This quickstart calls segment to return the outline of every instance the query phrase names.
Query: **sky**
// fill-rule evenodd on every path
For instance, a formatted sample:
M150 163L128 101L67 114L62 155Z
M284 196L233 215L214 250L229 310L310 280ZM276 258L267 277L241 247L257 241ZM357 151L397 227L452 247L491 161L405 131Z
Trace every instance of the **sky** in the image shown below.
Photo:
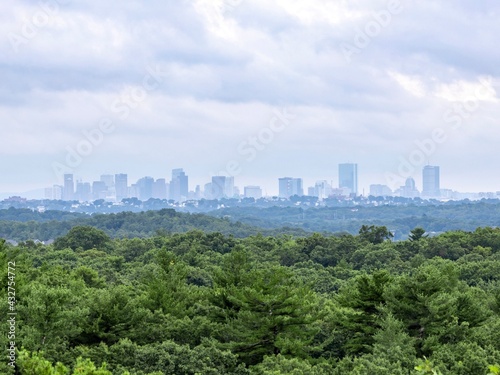
M183 0L105 2L94 0L20 0L0 3L0 127L3 140L0 150L0 193L21 192L62 184L62 173L73 173L76 179L92 182L102 174L128 173L130 183L144 176L170 179L172 168L184 168L190 179L190 189L209 182L211 175L233 175L237 186L260 185L267 194L277 194L279 177L303 177L305 189L321 179L338 184L338 163L358 163L360 193L368 193L370 184L384 184L396 189L411 175L421 191L422 168L428 164L441 167L441 187L466 192L499 191L500 93L500 49L498 45L500 6L499 1L379 0Z

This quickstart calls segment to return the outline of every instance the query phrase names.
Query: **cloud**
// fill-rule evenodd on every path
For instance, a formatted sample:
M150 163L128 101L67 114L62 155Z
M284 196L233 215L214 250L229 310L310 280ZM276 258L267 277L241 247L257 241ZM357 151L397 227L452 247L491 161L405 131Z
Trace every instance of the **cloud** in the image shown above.
M184 166L201 185L210 171L222 168L228 160L237 159L246 165L240 181L268 179L271 191L274 180L285 172L314 179L333 179L336 163L351 160L363 165L366 185L397 165L399 158L412 152L415 141L429 136L436 127L446 129L448 139L431 158L445 170L465 148L485 173L498 163L495 144L499 140L497 97L500 52L497 47L499 5L495 2L420 2L401 0L401 8L348 62L340 46L344 43L355 45L355 37L390 6L387 1L260 0L122 1L119 5L92 0L84 2L57 2L46 22L39 18L44 11L38 2L26 1L0 5L0 122L4 139L9 140L0 151L0 159L19 165L4 171L5 186L12 186L22 173L33 170L28 160L44 160L49 167L37 169L37 178L32 184L54 178L51 173L42 179L38 171L50 169L51 161L64 159L67 148L76 146L84 137L83 132L95 129L103 118L112 119L115 129L74 172L90 179L102 172L128 171L137 175L163 173L172 167ZM237 151L238 144L266 127L275 108L289 107L298 119L260 153L254 163L245 163ZM130 110L130 115L122 119L113 104L128 99L131 92L140 90L151 66L159 68L163 77L161 83ZM480 89L479 107L464 118L462 128L457 132L442 117L455 104L475 97ZM470 183L457 174L448 180L459 189L474 189L482 183L495 190L499 180ZM15 49L12 40L13 34L25 39ZM34 31L29 37L23 30L31 25ZM490 152L490 159L479 155Z

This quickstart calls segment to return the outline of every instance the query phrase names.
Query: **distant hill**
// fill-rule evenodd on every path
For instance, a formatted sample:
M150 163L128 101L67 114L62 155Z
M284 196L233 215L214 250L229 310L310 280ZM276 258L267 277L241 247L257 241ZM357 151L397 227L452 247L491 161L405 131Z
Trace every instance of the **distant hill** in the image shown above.
M442 232L456 230L472 231L479 227L489 226L494 227L500 226L500 203L496 200L473 202L466 201L424 206L412 205L393 206L389 205L376 206L334 207L307 208L297 207L272 207L268 208L246 207L239 207L225 208L210 212L209 214L216 217L225 217L253 226L272 229L284 227L299 228L307 231L333 233L346 232L356 235L362 225L386 226L395 233L395 239L406 239L409 232L416 227L423 227L429 232Z
M217 232L238 237L245 237L260 233L268 235L281 234L304 235L308 232L298 228L293 229L285 228L277 230L264 229L239 222L232 222L226 218L217 218L202 214L179 213L172 209L164 209L157 211L149 211L136 213L128 212L113 214L103 214L89 215L58 211L49 211L41 213L27 209L17 209L12 208L5 210L0 210L0 238L17 241L36 240L47 241L64 235L73 227L81 225L88 225L102 230L112 237L122 238L149 237L159 233L183 233L192 230L201 230L205 232Z

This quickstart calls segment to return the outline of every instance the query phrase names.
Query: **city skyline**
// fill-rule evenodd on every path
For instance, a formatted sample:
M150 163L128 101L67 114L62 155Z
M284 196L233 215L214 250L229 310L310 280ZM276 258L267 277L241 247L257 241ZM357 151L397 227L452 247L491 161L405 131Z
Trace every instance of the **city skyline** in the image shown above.
M64 175L64 184L44 188L43 196L37 198L89 201L101 199L120 201L124 198L137 198L141 200L152 198L168 199L178 202L195 199L216 199L238 197L275 197L288 198L294 195L304 195L315 196L323 199L332 196L399 196L409 198L419 197L426 198L459 199L474 196L469 194L483 193L487 191L477 192L465 192L446 186L440 187L440 167L427 165L422 170L422 182L419 187L412 177L407 178L404 184L393 190L388 186L383 184L370 184L369 189L354 194L358 177L358 165L354 163L339 163L338 168L338 181L317 179L313 184L305 183L302 177L283 177L277 178L278 193L268 193L268 186L240 184L236 184L233 176L212 176L209 181L202 185L198 184L189 185L189 177L183 168L176 168L171 171L171 179L159 178L148 176L141 177L134 182L124 173L100 175L99 180L87 181L76 179L70 174ZM498 190L489 193L497 194Z
M165 167L184 166L197 184L203 185L212 176L231 173L240 185L256 184L269 187L268 195L279 193L272 181L281 176L303 176L305 189L318 179L337 180L336 162L355 161L361 167L357 192L367 191L372 183L389 185L394 190L412 176L420 187L421 171L425 164L438 165L445 171L440 185L463 191L500 191L500 175L493 173L500 160L496 149L500 137L499 74L497 40L499 3L378 1L362 2L280 0L163 2L138 3L126 0L112 14L96 0L79 3L51 0L52 8L31 2L2 3L1 63L0 118L4 143L0 149L0 193L22 192L62 183L66 173L89 181L97 171L107 173L126 170L133 181L149 174L170 180ZM38 19L47 21L35 26Z

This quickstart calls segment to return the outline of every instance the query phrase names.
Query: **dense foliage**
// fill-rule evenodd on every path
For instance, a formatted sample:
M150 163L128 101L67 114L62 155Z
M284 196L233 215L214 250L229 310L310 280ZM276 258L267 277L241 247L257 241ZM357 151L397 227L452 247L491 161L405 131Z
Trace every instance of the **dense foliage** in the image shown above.
M409 231L416 227L423 227L429 232L435 232L439 233L454 230L461 230L474 231L477 227L494 226L500 226L500 204L498 200L487 200L476 202L462 201L431 204L433 202L407 200L407 203L396 205L386 205L384 198L375 198L372 204L365 202L349 202L347 206L305 207L280 207L276 206L264 208L254 207L229 207L210 212L210 215L218 217L230 217L233 221L264 228L272 228L277 229L283 227L299 228L308 231L333 233L338 232L344 232L355 234L362 225L386 226L395 235L395 239L406 239Z
M172 209L164 209L160 210L134 213L130 212L124 212L113 214L98 214L94 215L74 214L62 211L48 211L41 213L27 209L17 209L11 208L6 210L0 210L0 237L16 241L36 240L47 241L67 234L70 229L76 226L90 226L100 229L110 236L121 238L150 237L159 233L163 234L185 232L192 230L202 230L206 232L218 232L227 235L231 234L238 237L244 237L257 234L262 232L269 235L277 233L283 233L303 235L306 231L299 229L290 229L282 228L278 230L267 230L236 222L232 222L226 218L216 218L202 214L193 214L177 212Z
M88 210L87 214L71 212L73 206L68 201L66 206L58 206L62 210L49 210L38 212L37 207L0 209L0 237L16 241L35 240L48 241L64 235L74 226L92 226L102 230L114 238L152 237L159 231L165 233L177 233L192 230L202 230L206 232L217 232L238 237L245 237L261 233L269 236L282 234L303 235L310 233L345 233L356 234L362 225L378 227L386 226L396 240L406 240L411 229L423 226L432 235L454 230L472 231L476 228L488 226L495 227L500 226L500 202L496 200L445 202L434 202L406 199L387 201L383 198L373 198L369 200L354 200L338 202L336 206L308 206L303 204L311 202L271 201L262 206L259 204L247 205L244 200L200 201L196 207L189 204L175 209L165 207L167 202L136 202L132 205L116 206L103 201L95 201L93 206L78 205L74 210ZM94 209L128 209L142 212L95 213ZM179 210L194 211L191 213L179 212ZM202 209L204 214L195 212ZM152 210L146 211L147 206Z
M500 356L500 229L481 228L472 232L456 231L429 238L421 228L413 230L408 241L391 242L391 234L385 227L363 226L359 235L328 236L315 234L305 237L255 235L240 239L218 233L195 231L179 234L160 233L150 238L113 239L101 230L91 227L76 227L49 246L27 241L14 246L1 242L0 256L2 285L7 285L7 262L15 260L16 272L18 370L20 374L193 374L257 374L261 375L298 374L427 374L483 375L497 372ZM7 293L3 288L0 306L2 316L8 316ZM5 360L0 363L0 373L12 373ZM3 347L9 347L4 333L0 338Z

